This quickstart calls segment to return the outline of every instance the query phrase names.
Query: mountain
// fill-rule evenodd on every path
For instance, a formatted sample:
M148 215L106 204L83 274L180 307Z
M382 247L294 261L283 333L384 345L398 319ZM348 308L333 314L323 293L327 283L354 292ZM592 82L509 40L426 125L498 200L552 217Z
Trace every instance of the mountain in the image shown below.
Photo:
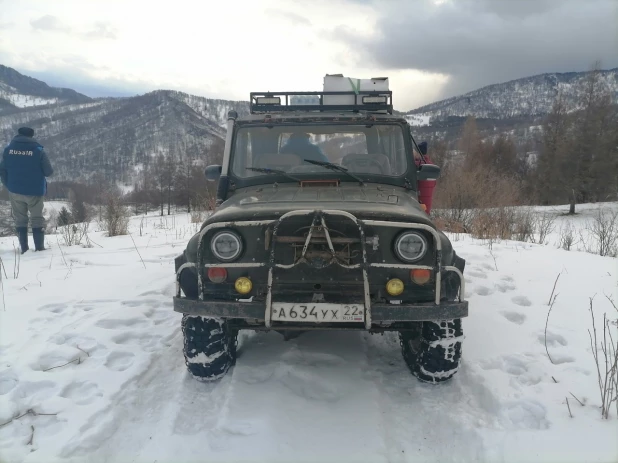
M132 187L139 172L159 153L174 152L179 157L206 164L221 156L228 110L235 109L240 115L249 114L248 102L203 98L176 91L160 90L133 97L93 99L72 90L51 87L43 82L23 75L13 69L0 65L0 138L7 143L21 125L29 125L35 129L37 138L47 149L55 168L54 180L89 180L97 173L112 181ZM549 112L555 95L560 90L569 103L576 100L588 73L583 73L545 74L488 86L461 96L450 98L403 113L414 127L415 137L420 140L444 140L452 145L459 136L466 116L475 116L481 137L489 137L508 132L522 150L534 150L544 115ZM618 90L618 68L602 72L602 81L616 98Z
M0 114L11 112L19 108L47 105L57 105L89 102L90 98L71 89L50 87L45 83L36 79L23 75L15 70L0 64Z
M407 113L411 123L415 125L426 125L431 122L448 120L448 118L473 116L477 118L495 119L522 118L533 118L550 112L555 97L560 93L568 106L574 106L589 72L571 72L569 73L551 73L538 75L487 86L460 96L453 97L420 107ZM600 71L600 83L613 94L614 101L618 101L618 68Z
M92 99L71 90L51 88L40 82L11 70L2 75L9 75L10 81L0 79L0 88L12 87L21 94L36 98L29 100L31 105L20 107L4 104L4 110L0 99L0 133L5 141L10 140L19 126L26 125L34 127L36 139L43 144L49 154L55 169L54 180L73 180L86 181L96 173L102 174L106 179L131 186L138 172L158 153L165 153L170 150L205 163L220 154L226 130L227 111L234 109L241 115L249 112L248 103L203 98L176 91L160 90L134 97ZM53 104L48 103L51 98L56 98Z

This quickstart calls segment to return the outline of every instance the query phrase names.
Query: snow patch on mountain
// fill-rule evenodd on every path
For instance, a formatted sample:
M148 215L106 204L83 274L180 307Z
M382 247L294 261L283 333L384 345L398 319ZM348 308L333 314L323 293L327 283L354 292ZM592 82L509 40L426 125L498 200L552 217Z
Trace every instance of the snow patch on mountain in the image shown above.
M61 102L58 98L46 98L29 95L19 94L11 94L6 92L0 91L0 97L8 101L15 106L21 108L54 104Z

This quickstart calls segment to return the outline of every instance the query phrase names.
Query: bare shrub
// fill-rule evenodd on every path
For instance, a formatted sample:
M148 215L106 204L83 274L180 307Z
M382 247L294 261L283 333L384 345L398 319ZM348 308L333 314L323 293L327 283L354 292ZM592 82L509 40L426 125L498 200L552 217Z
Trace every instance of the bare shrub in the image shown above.
M215 206L215 199L212 195L208 194L200 195L192 202L192 207L190 215L191 223L202 223L210 214L214 210Z
M607 256L614 257L618 256L618 210L614 211L599 209L592 220L587 223L586 228L594 241L592 248L593 252L601 256Z
M114 188L108 191L104 196L104 207L102 225L103 229L107 231L109 237L128 234L128 227L130 216L128 209L124 204L121 192L118 189Z
M593 298L590 298L590 305L589 309L592 319L592 331L588 330L590 338L590 345L597 369L597 376L601 402L601 413L603 419L608 419L610 408L614 402L616 405L616 412L618 417L618 340L615 341L611 331L615 330L612 325L617 322L608 318L606 313L603 314L603 332L600 340L597 334L593 309ZM616 308L615 304L611 298L607 297L611 304Z
M13 220L11 212L11 206L9 201L0 201L0 236L10 236L15 233Z
M545 244L548 236L550 234L554 231L555 216L547 214L540 214L535 216L535 235L533 238L533 242L540 244ZM538 237L535 241L536 234L538 234Z
M533 211L529 209L522 209L518 211L517 210L513 233L513 239L525 242L529 241L534 242L535 224L536 219Z
M432 211L433 221L438 229L442 231L454 233L465 233L465 228L461 222L452 221L447 217L442 216L443 210L436 210Z
M67 225L61 228L62 237L64 241L67 246L79 245L87 241L87 235L89 224L89 222L84 222L80 223Z
M446 227L455 227L478 238L487 239L491 238L510 239L517 219L517 211L514 206L520 205L522 197L522 191L520 183L514 178L496 171L484 166L479 165L473 168L453 170L447 173L443 181L439 183L436 189L434 215L440 218Z
M502 207L480 209L476 210L470 224L470 231L473 237L481 239L511 239L516 221L517 214L513 208L504 206Z
M191 211L190 215L191 219L191 223L201 223L208 217L208 213L207 211L199 210L195 210L195 209Z
M560 229L559 247L565 250L569 251L575 243L574 229L571 223L567 221L566 225L562 226Z

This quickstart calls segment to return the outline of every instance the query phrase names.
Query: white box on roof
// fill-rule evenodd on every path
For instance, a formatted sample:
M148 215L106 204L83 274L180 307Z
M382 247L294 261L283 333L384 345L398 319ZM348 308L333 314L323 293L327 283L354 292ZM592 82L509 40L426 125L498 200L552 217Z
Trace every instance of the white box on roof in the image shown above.
M362 79L346 77L341 74L328 74L324 76L323 92L334 91L389 91L389 84L388 77L378 77L367 79ZM350 105L354 104L355 95L324 95L324 105ZM362 97L356 96L357 104L362 104Z

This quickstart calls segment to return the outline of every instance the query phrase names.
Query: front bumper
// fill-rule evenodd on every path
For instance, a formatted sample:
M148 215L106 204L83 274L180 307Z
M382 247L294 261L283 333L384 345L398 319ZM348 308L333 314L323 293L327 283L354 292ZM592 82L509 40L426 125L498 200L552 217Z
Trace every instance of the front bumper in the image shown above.
M180 278L183 270L188 267L196 268L195 263L184 263L177 268L177 294L174 300L174 311L194 315L245 320L252 320L268 329L279 326L290 327L288 321L281 324L272 320L273 290L273 273L295 267L304 260L304 255L312 239L312 231L314 227L321 226L325 232L329 247L334 256L334 251L325 217L332 216L343 217L355 223L358 228L362 250L362 264L347 265L338 261L335 264L347 269L356 269L361 273L364 288L362 297L365 312L363 324L351 324L351 328L370 330L377 326L400 322L439 320L447 320L466 317L468 313L468 302L464 301L465 285L462 271L454 266L443 266L442 261L442 247L440 237L435 229L425 224L369 220L361 220L348 212L336 210L299 210L285 213L277 220L269 220L226 223L212 223L203 228L199 236L197 261L202 262L200 251L204 237L209 230L227 227L252 227L274 224L270 248L270 259L266 262L249 262L225 264L217 263L202 264L204 269L221 266L233 268L267 267L268 271L267 293L265 302L249 302L214 300L208 300L203 288L202 269L197 269L197 299L181 298ZM435 255L434 265L428 266L410 264L369 262L367 258L365 234L365 226L392 227L425 230L433 236ZM372 302L367 270L373 267L377 268L418 269L427 269L432 271L435 279L434 293L436 298L433 303L394 304ZM289 266L275 262L275 239L280 223L292 216L313 215L312 225L305 242L301 258ZM444 301L441 296L442 273L455 273L459 279L459 301Z
M406 305L380 304L375 303L371 305L371 323L379 326L395 322L427 321L434 320L446 320L466 317L468 313L468 301L458 301L448 302L444 301L439 304L431 303L423 303ZM174 311L191 315L219 318L252 320L259 324L265 324L266 303L262 302L214 301L206 301L177 297L173 297ZM286 322L282 327L289 328L293 326ZM358 329L365 329L364 324L359 324ZM296 324L300 326L310 326L305 324Z

